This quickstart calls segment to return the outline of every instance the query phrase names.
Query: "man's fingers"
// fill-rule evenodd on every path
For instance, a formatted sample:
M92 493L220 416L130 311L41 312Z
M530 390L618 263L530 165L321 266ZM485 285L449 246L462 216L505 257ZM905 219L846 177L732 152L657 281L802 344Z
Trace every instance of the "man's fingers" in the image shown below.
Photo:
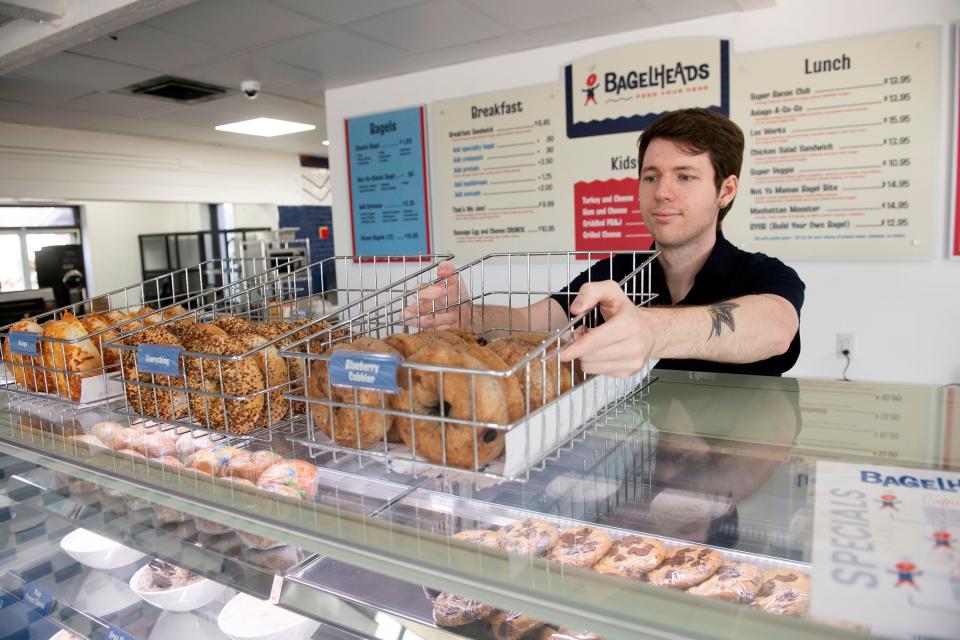
M409 326L421 328L434 328L439 329L459 327L459 314L456 312L447 312L445 313L430 313L413 317L408 317L405 323Z
M600 305L602 309L606 308L615 313L625 302L629 302L622 290L613 280L608 281L586 283L580 289L577 296L570 306L570 312L574 315L580 315Z

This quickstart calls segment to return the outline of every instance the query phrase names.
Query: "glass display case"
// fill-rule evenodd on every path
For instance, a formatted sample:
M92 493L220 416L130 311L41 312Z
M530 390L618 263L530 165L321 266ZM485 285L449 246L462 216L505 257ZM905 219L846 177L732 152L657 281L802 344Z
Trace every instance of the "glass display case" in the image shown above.
M600 638L815 638L902 634L878 623L872 629L859 618L860 603L850 596L848 616L820 614L816 593L844 595L820 570L838 559L866 564L848 545L831 553L831 522L813 517L826 505L823 491L840 471L850 468L872 489L882 485L903 514L912 498L907 478L940 473L944 499L954 496L952 452L960 451L960 417L957 388L655 371L655 380L517 482L441 468L421 473L365 455L312 448L294 423L253 440L224 435L221 443L242 449L267 450L315 469L294 493L274 493L172 463L88 445L82 435L106 420L129 426L134 419L104 405L82 409L23 395L0 396L0 625L11 638L47 638L62 628L87 638L434 638L552 638L556 628L588 630ZM960 567L953 542L960 533L958 504L934 501L923 505L938 530L936 564L927 563L919 579L929 580L896 615L923 633L922 619L960 620L960 588L945 589L936 614L923 610L922 589ZM901 566L873 567L867 574L906 593ZM926 541L902 539L902 557L924 557ZM486 546L482 534L455 534L484 529L499 542ZM879 500L865 509L886 514L890 506ZM145 573L161 586L145 594ZM178 603L162 602L165 595L187 593ZM891 465L913 471L886 474ZM167 563L183 569L175 580Z

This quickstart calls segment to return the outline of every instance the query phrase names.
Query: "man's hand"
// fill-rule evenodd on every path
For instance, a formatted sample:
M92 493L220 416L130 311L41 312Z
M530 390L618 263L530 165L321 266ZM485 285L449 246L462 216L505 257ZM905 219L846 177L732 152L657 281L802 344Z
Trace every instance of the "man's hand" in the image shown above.
M597 306L604 317L604 324L581 335L561 351L560 360L566 362L579 358L584 373L602 374L618 378L627 377L641 370L651 354L654 344L654 334L644 316L644 310L637 308L618 285L613 281L585 283L570 307L571 315L580 315Z
M452 262L444 261L437 266L438 282L424 287L408 297L413 298L413 304L405 307L403 313L407 325L422 328L435 328L439 330L450 328L459 328L472 329L472 305L469 301L470 297L465 284L459 275L454 273L454 266Z

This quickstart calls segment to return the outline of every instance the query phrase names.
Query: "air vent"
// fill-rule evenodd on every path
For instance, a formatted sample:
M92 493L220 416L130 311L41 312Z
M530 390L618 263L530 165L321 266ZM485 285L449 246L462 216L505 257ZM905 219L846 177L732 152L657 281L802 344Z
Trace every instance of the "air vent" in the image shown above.
M16 17L11 15L0 13L0 28L12 22L17 19Z
M196 104L217 99L227 95L231 92L223 87L172 76L161 76L118 90L119 93L129 94L159 99L184 104Z

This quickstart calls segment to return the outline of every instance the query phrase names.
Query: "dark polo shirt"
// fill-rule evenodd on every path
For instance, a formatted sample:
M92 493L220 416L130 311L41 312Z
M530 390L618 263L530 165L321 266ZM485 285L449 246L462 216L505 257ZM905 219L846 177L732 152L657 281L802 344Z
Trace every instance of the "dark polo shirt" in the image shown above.
M651 289L657 296L652 302L653 306L681 305L686 306L708 305L746 295L767 293L781 296L794 306L799 316L804 298L804 284L794 270L777 259L758 253L746 252L734 246L718 231L716 244L707 260L696 276L692 288L683 300L673 301L659 259L652 262ZM799 330L785 353L758 362L739 364L686 359L661 359L656 368L776 376L781 375L795 364L800 352ZM552 296L569 315L569 307L583 283L608 280L620 281L628 276L636 267L633 254L618 254L611 259L601 260L575 278L561 291ZM629 288L640 291L639 282Z

